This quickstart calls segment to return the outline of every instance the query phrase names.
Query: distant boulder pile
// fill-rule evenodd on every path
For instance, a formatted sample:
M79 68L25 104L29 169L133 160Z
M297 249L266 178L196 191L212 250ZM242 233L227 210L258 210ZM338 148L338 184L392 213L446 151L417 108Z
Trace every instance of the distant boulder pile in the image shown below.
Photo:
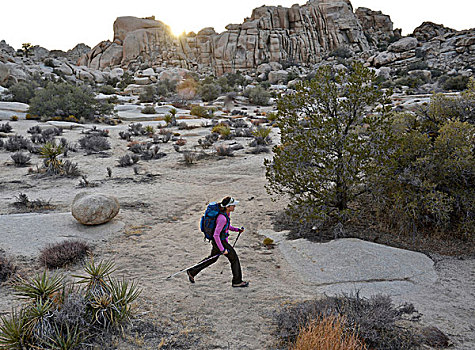
M353 61L363 62L365 66L373 68L378 76L387 83L385 87L406 87L420 93L438 91L448 77L460 77L466 80L474 74L475 60L475 29L459 31L426 21L410 35L403 38L400 29L394 29L390 16L364 7L353 10L350 0L311 0L303 5L294 5L289 8L278 6L263 6L253 10L251 16L239 24L229 24L221 34L209 27L198 32L175 37L168 26L154 18L118 17L114 23L114 36L112 41L103 41L91 49L82 43L67 52L50 51L38 46L32 47L27 54L10 46L4 41L0 41L0 93L16 83L38 78L46 80L64 80L74 84L111 85L127 94L138 95L160 82L180 83L189 72L197 72L201 77L212 75L220 76L227 73L242 73L247 84L261 82L290 87L298 80L311 76L321 64L328 64L342 69Z

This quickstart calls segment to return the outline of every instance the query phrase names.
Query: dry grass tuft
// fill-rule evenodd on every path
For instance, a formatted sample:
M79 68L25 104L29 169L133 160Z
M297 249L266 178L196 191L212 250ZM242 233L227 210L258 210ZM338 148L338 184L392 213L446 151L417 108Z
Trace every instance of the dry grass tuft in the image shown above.
M330 316L317 321L313 320L305 327L300 330L295 343L291 345L290 350L366 350L367 348L362 340L359 339L356 333L345 330L345 318L338 316L339 317Z

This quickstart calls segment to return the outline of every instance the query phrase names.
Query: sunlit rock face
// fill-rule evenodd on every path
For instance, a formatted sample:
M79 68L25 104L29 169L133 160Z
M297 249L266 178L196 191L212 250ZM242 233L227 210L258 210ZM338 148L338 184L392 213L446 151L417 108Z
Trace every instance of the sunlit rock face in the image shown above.
M204 68L209 67L217 74L244 69L255 68L261 64L270 62L311 64L319 61L322 56L340 47L344 47L354 52L358 52L370 49L370 45L359 20L349 0L313 0L302 6L294 5L290 8L270 6L264 6L254 9L251 16L241 24L230 24L223 33L216 33L213 28L205 28L196 34L192 33L176 39L171 33L170 28L161 22L150 18L120 17L114 22L114 41L102 41L86 55L79 60L79 64L98 69L116 65L126 66L132 62L149 63L153 65L170 64L187 68ZM381 26L386 31L392 30L392 23L383 15L379 20L372 14L366 14L370 21L373 16L378 24L383 17Z

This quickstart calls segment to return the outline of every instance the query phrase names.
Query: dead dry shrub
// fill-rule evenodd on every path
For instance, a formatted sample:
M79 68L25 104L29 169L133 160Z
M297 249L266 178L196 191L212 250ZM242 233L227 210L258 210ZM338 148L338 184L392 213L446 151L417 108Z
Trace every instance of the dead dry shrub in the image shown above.
M354 331L349 331L345 329L345 317L336 316L338 317L332 316L328 317L325 317L317 321L313 320L305 327L301 329L295 343L290 346L290 350L366 350L367 348L362 340L360 340Z
M12 276L14 275L16 271L16 267L11 260L0 252L0 283L1 283L7 280Z
M41 264L48 268L60 268L77 262L84 258L91 249L89 245L86 242L69 240L60 243L54 244L49 245L40 252L39 260Z
M354 295L345 295L312 300L288 306L275 316L277 324L277 336L284 343L295 343L301 330L312 322L328 317L345 317L344 327L346 332L357 333L359 338L363 340L367 347L371 349L402 350L418 349L422 341L415 331L418 319L418 315L412 304L405 304L399 307L394 306L390 297L383 295L376 295L369 298L360 297L358 293ZM414 323L411 329L409 324L403 327L401 321L410 319Z

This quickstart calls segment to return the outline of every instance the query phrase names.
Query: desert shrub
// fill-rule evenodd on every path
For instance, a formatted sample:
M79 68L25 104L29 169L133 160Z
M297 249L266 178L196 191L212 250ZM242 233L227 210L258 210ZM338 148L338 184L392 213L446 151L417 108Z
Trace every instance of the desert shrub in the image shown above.
M22 136L23 135L15 135L13 136L9 136L9 138L5 141L3 146L7 151L11 152L15 152L23 150L28 150L29 144L30 146L30 141Z
M154 133L154 127L152 125L148 125L145 127L145 131L147 135L153 135Z
M77 163L74 163L69 160L65 160L67 161L62 162L61 172L60 174L64 176L71 177L77 177L81 175L81 173L80 171Z
M156 114L156 111L154 107L152 106L148 106L144 107L141 111L142 114Z
M141 292L136 283L117 279L112 276L114 269L114 262L102 262L98 264L91 261L85 265L83 274L75 277L80 279L76 282L67 282L64 275L57 274L49 275L47 271L30 278L24 278L18 277L14 286L17 296L24 299L24 303L9 316L2 316L0 322L0 341L3 347L10 349L73 349L95 347L94 343L99 341L120 329L124 325L130 322L132 314L132 303L137 299Z
M122 131L119 132L119 137L124 140L129 141L130 141L132 136L130 132Z
M410 315L416 312L412 305L406 304L399 308L394 307L390 296L376 295L369 298L363 298L357 295L345 295L333 297L328 297L318 300L313 300L289 306L274 315L277 325L277 336L281 341L295 343L301 329L326 317L341 317L346 320L340 324L348 334L357 334L364 342L369 349L379 349L396 350L417 349L420 345L420 340L412 330L401 328L397 322L403 320L405 315Z
M133 123L128 126L128 131L131 135L135 136L139 136L147 134L146 130L145 129L141 123Z
M146 86L144 91L139 95L139 101L142 103L150 103L155 101L155 95L156 91L154 87L150 86Z
M111 148L110 142L106 138L102 136L91 135L87 135L83 137L78 141L81 147L88 153L96 152L100 152Z
M13 129L9 123L7 122L8 123L0 124L0 132L6 133L10 133Z
M272 130L271 128L261 127L263 126L258 126L257 128L252 131L253 136L257 138L267 139L269 136Z
M91 127L93 128L83 131L82 132L82 133L88 135L92 135L104 137L109 137L109 130L107 129L97 129L97 127L95 126Z
M139 156L134 154L135 155L129 156L131 155L127 154L119 158L118 163L120 164L117 166L122 167L126 167L131 166L135 164L140 160Z
M453 77L449 77L443 81L442 86L443 89L449 91L462 91L466 89L469 81L469 77L461 76L462 75L458 75Z
M29 104L35 93L35 91L40 85L36 81L32 80L25 82L19 82L13 85L9 88L9 92L12 96L12 100L15 101L24 103Z
M176 92L176 87L177 83L178 82L165 79L159 81L156 86L156 90L158 95L160 96L167 97L171 94L175 92Z
M37 125L30 127L27 131L27 133L34 134L41 134L42 130L40 126L38 125Z
M183 152L183 159L185 164L188 165L190 165L195 164L198 158L196 152L190 151L188 150Z
M407 69L408 71L419 70L427 70L429 67L426 61L417 61L419 62L415 62L408 65Z
M12 122L18 121L19 118L17 117L19 116L13 115L10 117L10 121L14 121Z
M406 123L401 131L395 133L394 150L390 157L390 162L372 182L374 186L373 193L375 206L385 220L402 232L414 234L421 231L425 233L444 232L453 237L460 237L471 240L475 238L474 226L475 222L475 158L473 152L475 141L475 126L465 122L448 120L437 127L433 133L427 133L424 121L414 123L405 119Z
M344 330L346 321L344 317L339 316L335 317L331 316L329 317L324 317L318 320L313 320L303 328L300 330L295 343L290 346L290 350L313 350L317 349L322 350L365 350L368 348L363 344L365 343L358 338L357 332Z
M221 124L217 124L212 128L211 132L219 134L222 139L229 139L231 136L231 130L229 126Z
M15 166L19 167L23 167L29 164L30 162L31 157L27 154L25 154L21 152L17 152L12 155L11 156L11 157L14 162Z
M268 147L261 145L257 145L253 147L249 150L249 153L254 154L266 153L270 153L270 149Z
M28 131L32 133L31 137L30 138L33 143L39 143L54 142L54 138L61 135L62 133L62 129L58 128L49 128L41 130L38 126L38 128L33 128L33 127L28 130ZM38 134L37 131L41 131Z
M212 146L219 138L219 134L217 133L212 133L208 135L206 135L204 139L200 139L199 138L198 143L202 148L206 149Z
M405 76L394 80L394 85L397 86L407 86L411 88L416 88L424 84L424 82L420 77L414 76Z
M349 206L358 196L366 179L362 174L378 172L383 160L380 155L383 146L387 146L389 117L389 97L374 84L375 74L360 64L354 64L349 72L337 72L328 67L320 67L314 80L297 84L295 94L283 96L278 102L278 119L277 124L281 133L281 144L274 148L274 156L272 160L265 160L266 176L269 182L268 190L275 193L289 195L291 199L289 207L302 221L325 220L332 218L341 220L350 213ZM386 108L379 109L378 105ZM374 151L381 148L380 152Z
M104 85L100 87L98 91L103 94L108 95L112 95L116 94L116 91L114 87L110 85Z
M197 105L195 105L191 108L190 113L192 115L197 116L202 118L206 118L209 117L208 109L205 107Z
M46 267L51 269L60 268L73 264L79 261L84 258L91 249L89 245L85 242L79 241L68 240L63 242L55 244L51 244L46 247L40 251L39 262Z
M252 131L254 131L251 128L247 127L245 128L239 128L235 129L234 134L235 137L253 137Z
M37 90L33 98L31 99L29 113L50 118L55 117L66 118L72 115L78 118L92 119L95 115L112 114L114 106L110 104L96 100L93 91L86 87L80 87L67 83L50 83L43 89Z
M217 155L221 157L227 156L225 157L230 157L234 156L232 149L229 146L225 145L220 145L215 147Z
M29 210L48 210L53 208L53 204L52 206L49 201L45 201L41 199L30 200L27 195L23 193L19 193L18 197L17 195L16 197L16 201L12 204L19 209L31 211Z
M252 88L247 89L245 93L249 98L250 103L255 105L264 106L268 105L271 96L269 92L263 87L260 85L257 86Z
M4 282L14 275L16 271L16 267L12 261L12 260L5 256L4 254L0 252L0 283Z
M219 97L220 94L222 90L221 89L220 85L219 85L215 83L207 83L199 86L198 91L198 93L201 97L203 101L207 102L212 101Z
M176 88L176 91L179 97L183 100L189 100L193 99L196 95L197 93L198 83L193 76L189 75L187 76L186 76L184 80L179 83Z
M141 150L140 155L141 159L146 160L146 161L156 159L160 159L166 156L166 153L162 152L160 152L160 148L158 145L154 145L151 143L147 143L146 147L145 147Z
M123 90L129 85L134 83L135 81L133 76L127 72L125 72L122 76L120 81L117 86L119 89Z

